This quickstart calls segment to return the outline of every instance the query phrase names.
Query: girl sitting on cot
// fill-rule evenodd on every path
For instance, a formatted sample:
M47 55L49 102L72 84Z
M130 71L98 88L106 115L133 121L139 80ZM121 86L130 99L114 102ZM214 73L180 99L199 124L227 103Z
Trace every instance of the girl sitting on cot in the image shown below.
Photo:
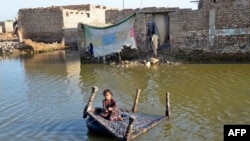
M111 121L117 120L120 121L124 119L119 115L119 110L116 100L112 98L113 94L111 90L109 89L105 89L103 92L104 99L103 100L103 111L100 115L106 119L110 120Z

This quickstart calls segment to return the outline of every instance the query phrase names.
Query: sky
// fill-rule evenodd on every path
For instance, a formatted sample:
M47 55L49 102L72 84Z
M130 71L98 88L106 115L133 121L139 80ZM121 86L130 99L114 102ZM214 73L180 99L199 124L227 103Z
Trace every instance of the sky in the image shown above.
M105 5L105 6L117 8L122 9L123 7L126 9L132 8L133 9L147 7L173 7L186 8L197 9L197 3L189 2L192 0L4 0L6 1L0 3L0 21L13 20L15 20L15 18L18 14L18 10L24 8L32 8L45 7L56 6L75 5L88 4L101 5Z

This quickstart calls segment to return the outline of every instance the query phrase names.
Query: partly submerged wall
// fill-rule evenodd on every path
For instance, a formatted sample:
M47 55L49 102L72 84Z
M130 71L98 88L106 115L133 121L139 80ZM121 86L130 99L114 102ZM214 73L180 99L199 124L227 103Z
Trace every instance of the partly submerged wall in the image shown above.
M170 13L170 43L172 47L172 51L180 51L188 53L195 50L199 50L203 52L216 53L248 53L250 50L250 12L249 1L246 0L241 2L240 1L234 2L230 1L226 2L218 2L205 1L204 7L198 10L184 9L177 10L176 12Z
M62 8L58 7L53 7L51 8L46 8L26 9L20 9L18 13L18 20L20 21L23 33L23 38L26 39L31 39L35 41L42 42L49 42L47 43L56 42L61 42L63 35L63 21Z
M112 9L105 6L86 4L88 5L75 5L50 7L44 8L24 9L20 9L18 13L18 18L20 21L23 31L23 39L29 39L40 42L45 42L49 43L54 42L59 42L63 41L67 45L77 45L77 27L78 23L82 23L102 26L105 25L105 11L108 9Z
M129 9L118 11L112 10L106 11L106 22L114 23L120 20L129 14L133 12L138 12L136 19L135 28L136 29L138 45L141 51L147 50L146 38L147 34L147 22L151 20L152 22L152 15L163 14L167 15L169 18L169 23L167 23L169 26L169 43L171 47L171 52L177 52L179 51L188 53L197 50L202 50L203 52L224 53L245 53L250 51L250 5L250 0L240 0L236 1L232 0L218 0L214 1L208 0L203 0L203 5L202 3L201 9L195 10L190 9L168 8L159 8L151 7L140 9L135 10Z
M147 26L148 22L152 22L152 15L162 14L163 15L168 15L169 12L174 10L177 8L167 8L163 7L161 8L151 7L146 7L148 8L138 9L133 9L115 10L107 10L106 13L106 22L112 24L116 23L125 18L131 14L135 12L136 12L136 18L134 26L136 34L136 39L138 48L141 53L147 53L151 50L148 47L149 42L148 41L148 28Z
M148 48L150 38L147 31L147 23L152 20L154 15L164 15L168 17L167 25L169 26L168 33L169 38L168 42L172 53L177 52L191 53L198 50L201 52L214 53L248 53L250 49L250 0L215 0L203 0L203 3L198 6L201 7L197 10L173 8L161 8L151 7L140 9L128 9L120 10L108 8L104 6L81 5L45 8L27 9L23 9L19 10L19 20L22 22L24 38L29 38L36 41L53 42L58 42L64 40L66 44L75 44L78 42L77 29L76 29L79 22L95 25L103 25L116 23L131 14L137 12L135 24L136 37L139 49L142 53L151 51Z

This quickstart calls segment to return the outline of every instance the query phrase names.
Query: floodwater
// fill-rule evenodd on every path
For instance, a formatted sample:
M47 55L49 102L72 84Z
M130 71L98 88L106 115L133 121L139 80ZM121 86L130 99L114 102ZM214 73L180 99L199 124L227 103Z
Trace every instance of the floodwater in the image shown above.
M6 141L34 140L37 141L70 141L106 141L115 140L111 137L99 136L88 131L85 121L82 117L82 111L88 100L90 95L92 86L98 86L99 90L93 104L100 107L103 98L102 91L106 88L111 88L118 103L121 108L130 110L133 104L135 95L138 88L142 90L139 100L138 111L141 112L161 115L165 115L165 93L170 91L171 118L154 127L149 131L134 140L139 141L151 140L158 141L199 141L204 140L219 141L223 140L223 124L250 124L250 64L184 64L173 66L154 66L150 68L140 67L123 69L100 64L80 64L78 53L75 51L56 51L56 52L40 54L30 57L18 57L16 58L4 57L0 60L0 139Z

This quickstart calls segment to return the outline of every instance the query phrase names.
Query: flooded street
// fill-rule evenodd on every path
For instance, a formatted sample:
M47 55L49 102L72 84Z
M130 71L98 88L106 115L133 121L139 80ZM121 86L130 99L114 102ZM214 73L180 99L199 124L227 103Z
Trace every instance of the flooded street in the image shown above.
M151 68L141 67L122 69L111 66L99 64L80 64L79 57L77 51L57 51L49 53L39 54L32 57L20 57L14 58L4 57L0 62L0 139L13 141L26 140L45 141L43 140L64 141L72 140L77 141L109 141L114 139L110 137L105 137L96 135L88 131L85 122L86 120L82 118L82 111L88 100L90 95L92 86L98 86L99 90L94 101L94 106L101 107L101 102L103 98L102 93L104 89L109 88L113 90L114 97L118 102L120 108L131 110L133 104L137 89L141 88L141 93L137 110L139 112L161 115L165 115L165 93L170 91L171 116L170 120L166 120L149 131L134 140L139 141L151 140L160 141L197 141L204 140L219 141L223 140L223 124L250 124L250 64L184 64L173 66L152 66Z

